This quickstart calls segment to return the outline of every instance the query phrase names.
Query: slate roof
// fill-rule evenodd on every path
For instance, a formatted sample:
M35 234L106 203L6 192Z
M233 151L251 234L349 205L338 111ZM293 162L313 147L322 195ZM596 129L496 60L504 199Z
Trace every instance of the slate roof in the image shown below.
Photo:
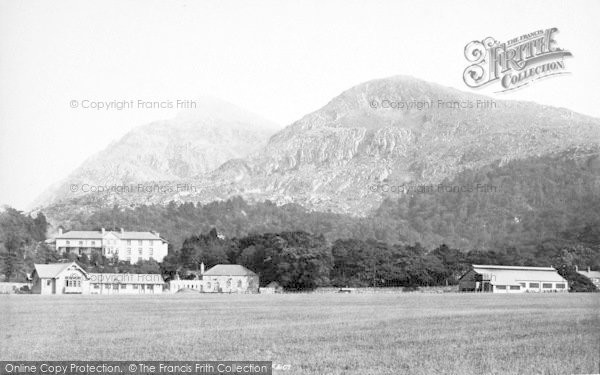
M227 265L219 264L221 265L216 265L207 271L202 275L207 276L258 276L254 272L240 265Z
M105 236L111 234L115 236L120 239L129 240L160 240L168 242L156 234L152 232L146 232L126 231L122 232L118 231L105 231ZM101 240L103 236L101 231L70 231L59 235L55 235L55 239L78 239Z
M562 277L561 277L555 269L551 267L531 267L509 266L483 265L473 265L473 270L479 274L485 275L490 279L492 284L497 285L515 285L519 282L568 282Z
M54 278L58 276L62 272L71 266L75 265L80 268L74 261L70 263L63 263L41 264L34 264L35 270L39 278Z

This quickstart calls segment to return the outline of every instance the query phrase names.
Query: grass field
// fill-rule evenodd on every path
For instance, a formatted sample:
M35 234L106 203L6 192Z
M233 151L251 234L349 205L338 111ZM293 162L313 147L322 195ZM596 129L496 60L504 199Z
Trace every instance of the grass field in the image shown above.
M572 374L600 372L600 294L528 294L524 295L418 294L388 294L207 295L185 294L154 296L62 296L0 295L0 360L271 360L275 363L292 365L290 370L273 372L280 374Z

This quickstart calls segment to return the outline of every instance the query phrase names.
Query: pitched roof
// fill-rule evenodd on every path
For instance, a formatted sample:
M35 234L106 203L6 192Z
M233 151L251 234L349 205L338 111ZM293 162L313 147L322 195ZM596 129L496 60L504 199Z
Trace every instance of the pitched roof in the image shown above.
M164 284L164 280L160 274L141 274L119 273L90 273L88 275L91 283L110 284Z
M60 239L96 239L101 240L102 238L102 233L99 231L70 231L62 234L56 235L55 238Z
M151 232L130 232L124 231L126 232L111 232L113 233L118 237L121 239L136 239L134 240L143 239L150 239L152 240L161 239L161 237Z
M207 276L257 276L254 272L240 265L227 265L219 264L221 265L216 265L207 271L202 275Z
M121 239L130 240L160 240L168 242L165 240L155 233L147 231L146 232L128 231L105 231L104 236L111 234ZM100 240L104 237L101 231L70 231L55 236L56 239L81 239Z
M58 276L62 272L71 266L74 265L83 271L79 265L74 262L64 263L40 264L34 264L35 271L40 278L54 278Z
M497 285L516 285L519 281L544 282L567 282L564 278L559 275L555 268L549 267L531 267L509 266L483 265L473 265L473 270L479 274L485 275L490 279L492 284Z

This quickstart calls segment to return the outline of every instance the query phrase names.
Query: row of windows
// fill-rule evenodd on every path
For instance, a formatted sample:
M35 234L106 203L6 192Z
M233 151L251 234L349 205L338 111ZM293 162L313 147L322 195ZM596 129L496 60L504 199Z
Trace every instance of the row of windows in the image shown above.
M237 283L237 287L240 288L242 287L242 280L238 280ZM227 288L230 288L232 284L230 279L226 283ZM217 288L218 289L220 285L218 281L216 282L215 283L215 288ZM211 282L207 282L206 286L210 289L211 287Z
M109 247L105 249L106 254L119 254L119 248L115 248ZM148 253L149 257L153 257L153 248L148 248ZM127 250L126 254L130 257L132 252L132 248L127 248ZM138 254L141 255L143 254L143 248L138 248Z
M111 289L116 290L121 289L125 289L127 288L127 284L106 284L105 287L107 289ZM147 284L131 284L133 289L147 289L151 290L154 289L154 285L150 284L146 285ZM100 284L97 283L93 283L92 285L94 289L100 289Z
M149 246L153 246L153 242L156 242L156 246L160 244L160 241L146 240L146 244ZM116 245L118 244L117 240L106 240L106 244L109 245ZM138 240L133 242L137 242L138 246L143 246L144 244L144 240ZM81 240L77 242L79 246L83 247L85 242ZM96 241L90 241L90 246L94 246L96 245ZM127 245L130 246L132 245L132 240L127 240ZM67 246L71 244L71 240L67 240L66 242Z
M81 287L81 280L73 279L66 279L66 287Z
M526 288L526 283L520 283L520 285L513 285L509 286L510 290L520 290L521 287ZM542 283L542 289L552 289L553 287L552 283ZM529 283L529 288L534 289L539 289L540 285L540 283ZM555 289L565 289L566 285L563 283L556 283ZM497 284L496 289L502 290L506 290L508 286L504 285L498 285Z

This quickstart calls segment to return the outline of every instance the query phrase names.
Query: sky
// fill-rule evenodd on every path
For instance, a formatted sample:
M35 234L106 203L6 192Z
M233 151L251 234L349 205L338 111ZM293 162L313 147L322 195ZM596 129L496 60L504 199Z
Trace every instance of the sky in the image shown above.
M600 1L412 1L320 0L286 1L277 0L153 1L144 0L82 1L0 0L0 202L23 210L51 184L64 178L87 158L139 125L176 116L177 108L132 108L124 110L81 108L83 101L177 101L209 96L225 100L284 126L321 107L343 91L368 80L402 74L501 99L527 100L567 108L599 118L600 46L598 42ZM498 88L471 89L462 80L463 71L469 65L464 56L465 44L491 36L503 42L538 29L559 28L556 40L559 46L572 52L573 56L565 61L570 74L541 80L520 90L494 95Z

